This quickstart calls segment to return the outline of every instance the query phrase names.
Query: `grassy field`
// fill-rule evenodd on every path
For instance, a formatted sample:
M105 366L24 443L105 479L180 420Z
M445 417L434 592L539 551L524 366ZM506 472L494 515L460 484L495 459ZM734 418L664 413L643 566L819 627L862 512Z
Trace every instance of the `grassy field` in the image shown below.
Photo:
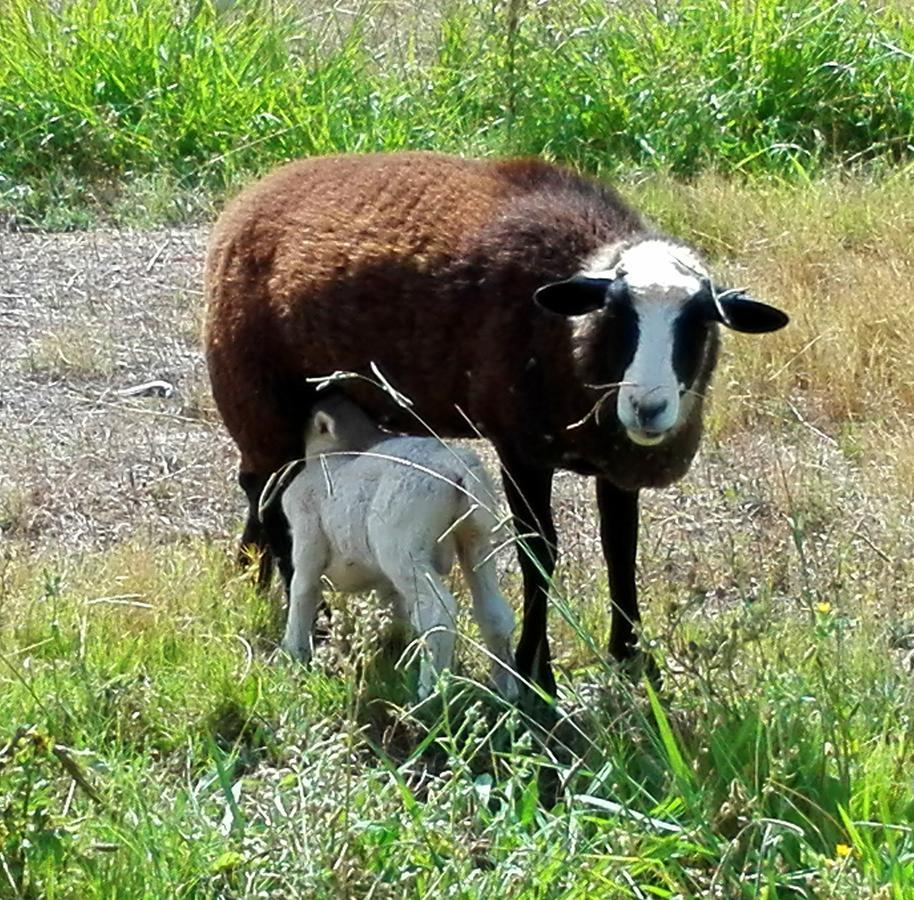
M914 273L914 192L910 189L914 24L908 5L810 2L443 5L369 4L321 17L314 8L128 0L0 1L0 214L16 227L145 226L208 219L231 188L288 155L409 145L478 153L539 152L615 177L656 222L698 245L729 280L790 311L791 327L767 339L728 335L700 459L681 485L646 496L639 572L645 615L644 637L665 674L662 692L626 680L602 658L610 619L588 482L568 476L557 484L563 555L550 616L561 686L556 727L548 736L487 690L474 629L466 622L458 669L426 705L414 704L415 666L399 666L373 604L335 605L331 638L307 672L275 656L278 596L261 596L230 562L242 504L232 482L232 449L214 414L197 352L201 231L3 235L0 250L0 808L0 897L726 897L905 898L914 896L914 378L909 296ZM176 398L120 400L116 391L155 373L175 383ZM509 547L498 563L508 595L519 604L518 578Z
M559 489L566 552L551 616L562 686L559 726L547 741L531 731L522 713L497 701L480 682L482 661L468 623L458 651L462 666L430 704L414 706L415 669L395 670L390 655L377 655L383 630L370 604L334 610L333 640L307 673L274 658L274 610L231 565L229 540L161 539L153 526L102 551L66 550L13 541L4 546L0 600L0 713L6 745L0 751L0 895L76 897L265 896L710 896L909 897L912 845L911 655L913 642L910 485L899 478L888 452L855 453L797 420L709 441L697 468L677 490L647 498L640 571L647 614L646 635L665 673L661 695L627 682L600 659L608 634L607 596L593 541L572 536L585 528L593 535L593 509L581 483ZM516 602L519 587L509 567L503 582ZM788 419L789 406L776 402L771 409Z
M880 169L909 165L914 124L914 24L907 6L827 0L758 0L746 3L553 0L549 4L468 2L427 5L357 0L346 13L265 1L211 4L208 0L70 0L57 4L2 0L0 39L0 211L55 228L104 219L137 222L206 215L211 199L285 158L346 150L429 148L475 153L542 153L609 174L660 170L688 176L704 170L805 176L833 164Z

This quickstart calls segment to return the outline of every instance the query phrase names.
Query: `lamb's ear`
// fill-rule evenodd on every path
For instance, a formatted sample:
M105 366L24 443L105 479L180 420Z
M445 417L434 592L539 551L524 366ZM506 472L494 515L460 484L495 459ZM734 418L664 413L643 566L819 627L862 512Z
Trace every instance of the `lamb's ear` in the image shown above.
M328 413L324 411L319 411L314 415L313 427L317 434L324 436L329 435L331 439L336 439L336 424L332 416Z
M578 316L599 309L605 305L611 280L599 278L591 278L581 275L575 275L568 279L547 284L534 291L534 301L549 311L566 316Z
M725 292L718 295L717 304L710 300L709 307L712 311L712 318L735 331L746 333L767 333L776 331L787 325L789 321L788 315L775 307L753 299L740 292Z

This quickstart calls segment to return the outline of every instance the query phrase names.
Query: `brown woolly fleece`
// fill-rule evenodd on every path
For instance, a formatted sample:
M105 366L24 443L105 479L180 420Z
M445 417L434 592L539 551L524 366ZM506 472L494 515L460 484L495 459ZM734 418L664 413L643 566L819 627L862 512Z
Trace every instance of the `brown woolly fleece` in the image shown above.
M207 256L205 350L216 404L241 452L241 471L265 477L302 451L303 425L315 395L306 379L340 370L369 374L372 361L396 389L411 399L420 421L396 407L380 389L352 382L345 389L373 416L399 430L423 434L426 425L442 436L472 436L475 428L512 456L542 468L567 468L603 476L624 489L667 484L684 474L699 443L702 404L696 402L690 422L658 447L636 447L626 437L608 400L603 414L574 429L568 426L585 417L605 391L591 387L620 379L627 352L608 317L591 330L587 344L573 353L573 321L536 307L532 294L542 284L574 274L595 249L647 236L648 228L611 188L539 160L482 161L413 152L306 159L286 165L247 189L227 208L215 226Z

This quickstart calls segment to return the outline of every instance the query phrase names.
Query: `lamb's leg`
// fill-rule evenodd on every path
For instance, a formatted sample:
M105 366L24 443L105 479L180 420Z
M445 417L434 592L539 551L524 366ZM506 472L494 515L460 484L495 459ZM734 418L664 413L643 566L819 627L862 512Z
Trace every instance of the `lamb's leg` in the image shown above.
M423 700L433 692L436 676L452 665L456 633L457 602L440 578L430 567L410 566L392 575L387 573L399 594L403 597L410 612L410 619L420 641L424 642L424 651L421 656L418 697Z
M522 631L516 650L516 666L520 675L531 680L554 698L556 685L551 666L547 630L547 610L548 592L556 562L556 533L552 519L551 500L553 470L528 467L513 454L500 450L505 493L519 534L525 535L517 548L524 584L524 611Z
M500 693L510 699L514 699L518 693L516 681L512 672L514 663L511 640L515 622L513 610L498 588L494 559L490 557L491 547L484 534L474 528L458 533L458 555L461 567L473 599L473 612L486 646L494 658L491 665L491 676Z
M289 594L289 612L282 647L289 654L304 663L309 663L313 650L313 631L315 618L322 599L321 576L324 570L327 550L323 536L315 531L303 540L296 539L294 567Z

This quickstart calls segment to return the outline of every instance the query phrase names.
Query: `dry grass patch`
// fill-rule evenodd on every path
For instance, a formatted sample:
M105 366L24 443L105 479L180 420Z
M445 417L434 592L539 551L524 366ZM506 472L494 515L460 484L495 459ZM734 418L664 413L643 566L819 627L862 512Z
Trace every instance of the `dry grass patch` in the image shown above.
M61 326L39 337L32 345L24 361L25 371L51 378L111 378L116 371L116 348L108 335L96 330L90 330L79 324Z
M21 537L28 534L31 528L34 513L40 499L35 497L32 492L17 485L3 486L0 492L0 533L5 537Z
M914 504L914 435L909 421L897 415L884 421L862 425L847 425L840 441L843 450L861 463L861 476L868 490L875 491L884 490L886 485L891 485L898 499Z
M806 412L827 420L878 420L908 428L914 409L914 352L912 348L910 284L914 281L914 194L905 175L876 181L838 176L815 182L787 184L774 181L753 185L709 175L683 185L664 178L649 181L634 190L648 210L672 231L691 238L712 256L727 279L786 309L793 316L790 327L768 338L730 336L714 390L716 401L712 423L717 432L734 430L772 412L764 398L807 399Z

